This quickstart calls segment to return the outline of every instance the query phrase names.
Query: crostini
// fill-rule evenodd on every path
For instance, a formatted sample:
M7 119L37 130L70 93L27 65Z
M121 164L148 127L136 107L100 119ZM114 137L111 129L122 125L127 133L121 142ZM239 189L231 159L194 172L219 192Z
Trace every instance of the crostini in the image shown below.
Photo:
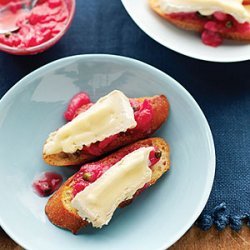
M58 226L69 230L76 234L80 229L90 223L95 227L99 228L108 224L113 214L117 207L123 207L131 203L133 199L148 187L154 184L170 167L170 152L168 144L162 138L149 138L127 146L96 162L88 163L82 166L80 170L65 182L48 201L45 210L48 219L54 224Z
M232 0L229 1L225 0L149 0L149 4L154 11L169 22L180 28L201 33L201 38L204 44L209 45L214 47L218 46L223 42L223 38L231 39L250 42L250 1Z
M50 165L57 166L69 166L82 164L93 160L121 147L150 136L164 123L168 116L169 110L169 104L167 98L163 95L150 97L134 98L128 98L121 91L115 90L101 98L94 104L85 104L78 110L78 114L74 119L63 126L56 131L50 134L43 148L43 160Z

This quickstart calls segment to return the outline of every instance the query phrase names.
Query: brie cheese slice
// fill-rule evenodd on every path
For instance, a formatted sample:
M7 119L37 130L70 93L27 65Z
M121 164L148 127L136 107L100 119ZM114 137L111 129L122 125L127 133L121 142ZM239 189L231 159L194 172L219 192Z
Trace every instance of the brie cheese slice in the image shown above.
M86 111L80 114L74 119L63 126L56 131L50 134L44 146L43 152L48 155L62 152L69 153L73 153L83 148L83 146L88 146L92 143L103 140L108 137L117 134L121 132L125 132L129 129L136 127L137 124L134 117L134 113L128 98L120 91L116 90L101 98L92 106Z
M127 155L109 169L99 178L93 183L88 186L82 191L75 196L71 203L72 206L77 209L78 214L85 220L85 219L95 227L100 228L104 225L108 224L112 217L114 212L121 202L132 198L135 193L147 183L151 180L152 172L149 166L150 165L149 156L150 152L155 148L152 147L143 147L134 151Z

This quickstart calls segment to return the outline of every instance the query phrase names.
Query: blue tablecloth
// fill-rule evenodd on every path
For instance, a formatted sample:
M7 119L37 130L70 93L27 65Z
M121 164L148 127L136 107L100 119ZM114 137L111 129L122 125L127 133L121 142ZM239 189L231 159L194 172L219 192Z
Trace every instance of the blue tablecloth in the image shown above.
M226 64L212 63L192 59L176 53L158 44L141 31L129 17L119 0L78 0L76 14L71 28L59 43L44 53L33 56L16 56L0 53L0 97L14 84L24 76L39 67L56 59L76 54L95 53L103 53L116 54L135 58L152 65L167 73L183 85L194 97L204 112L212 129L216 149L217 161L217 166L214 186L208 203L198 223L204 229L208 229L213 222L219 230L223 229L228 223L236 230L240 228L242 220L248 222L250 217L245 213L250 212L250 80L249 73L250 61L246 62Z

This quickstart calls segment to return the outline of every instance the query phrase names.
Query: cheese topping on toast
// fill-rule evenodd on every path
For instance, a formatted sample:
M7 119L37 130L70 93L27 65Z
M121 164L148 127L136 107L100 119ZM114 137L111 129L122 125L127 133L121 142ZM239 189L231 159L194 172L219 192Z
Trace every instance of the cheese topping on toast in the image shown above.
M215 12L221 12L232 15L238 22L242 23L246 22L250 22L250 7L243 4L243 0L159 0L159 4L162 11L169 14L171 13L192 12L197 12L197 11L201 14L206 16L211 15Z
M62 152L69 153L73 153L83 148L83 146L88 146L92 143L103 140L108 137L128 130L129 129L136 127L137 124L134 117L134 113L128 98L120 91L116 90L101 98L92 106L86 111L80 114L74 119L60 128L56 131L50 134L44 146L43 153L49 155Z
M152 172L149 166L150 165L149 156L150 153L155 147L143 147L134 151L127 155L109 169L98 179L76 195L71 203L73 207L77 209L78 214L85 220L85 219L95 227L100 228L104 225L108 224L112 217L114 212L120 203L126 200L131 199L136 192L138 190L151 180Z

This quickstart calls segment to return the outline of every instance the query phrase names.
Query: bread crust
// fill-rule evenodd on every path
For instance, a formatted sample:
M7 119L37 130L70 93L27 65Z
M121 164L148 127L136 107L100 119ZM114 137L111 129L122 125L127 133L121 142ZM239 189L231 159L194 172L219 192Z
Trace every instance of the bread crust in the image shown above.
M159 4L159 0L149 0L150 7L159 15L166 20L176 26L182 29L197 32L201 32L203 29L203 24L200 22L196 20L188 20L190 21L176 19L167 14L163 12L162 11ZM225 38L230 39L241 41L245 41L250 42L250 32L238 33L240 32L218 32L221 36ZM244 4L250 4L250 0L246 0L248 1L244 1Z
M141 139L148 137L152 134L164 123L168 116L169 110L169 103L167 99L164 95L158 96L138 98L131 99L142 103L146 98L152 106L153 112L153 117L151 127L151 134L143 133L133 133L133 135L119 134L118 138L109 144L105 150L104 154L105 154ZM55 154L49 155L43 154L43 158L46 163L53 166L62 166L79 165L96 159L98 158L94 156L89 154L67 154L62 152L62 153Z
M77 233L81 228L87 226L88 222L84 220L78 215L76 210L70 205L71 200L73 199L72 188L71 186L74 175L73 175L60 187L48 201L45 208L45 212L49 220L55 225L69 230L73 233ZM127 146L96 162L102 164L111 160L116 157L117 153L122 151L126 152L130 150L132 153L134 147L153 146L157 147L162 153L160 161L155 164L152 168L152 176L149 186L153 185L165 172L169 170L170 166L170 150L168 144L161 138L150 138L148 139L142 140L128 146ZM123 207L131 203L134 198L120 204L120 207Z

